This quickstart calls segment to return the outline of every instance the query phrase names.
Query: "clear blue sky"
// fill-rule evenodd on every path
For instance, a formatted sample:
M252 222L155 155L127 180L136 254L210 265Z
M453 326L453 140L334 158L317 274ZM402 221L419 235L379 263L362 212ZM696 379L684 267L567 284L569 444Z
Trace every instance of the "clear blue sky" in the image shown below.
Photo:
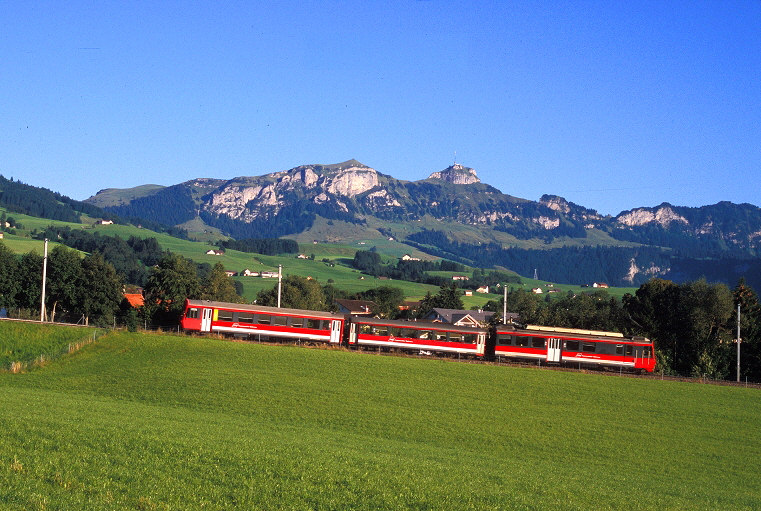
M725 200L761 205L761 0L588 2L452 1L149 2L7 1L0 2L0 174L82 200L107 187L125 188L150 183L169 185L199 177L227 178L264 174L310 163L334 163L354 158L388 175L415 181L457 162L475 168L481 180L509 194L537 201L543 193L555 194L604 214L667 202L683 206L700 206Z

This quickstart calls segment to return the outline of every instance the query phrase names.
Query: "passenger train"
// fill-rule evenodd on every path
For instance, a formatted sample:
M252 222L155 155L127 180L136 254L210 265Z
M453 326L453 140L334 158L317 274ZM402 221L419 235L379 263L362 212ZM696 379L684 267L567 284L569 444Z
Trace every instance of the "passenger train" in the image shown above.
M656 361L652 341L643 337L626 337L619 333L527 325L523 327L507 324L489 328L471 328L442 323L390 320L352 316L325 312L187 299L181 324L185 331L211 332L265 341L279 339L347 346L360 349L396 349L408 352L450 354L494 360L526 360L542 363L580 367L620 368L637 372L654 370Z

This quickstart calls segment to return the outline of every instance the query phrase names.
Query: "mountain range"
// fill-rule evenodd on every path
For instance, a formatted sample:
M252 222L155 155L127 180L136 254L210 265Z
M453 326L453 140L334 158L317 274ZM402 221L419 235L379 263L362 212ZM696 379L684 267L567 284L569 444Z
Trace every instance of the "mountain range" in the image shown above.
M667 203L624 211L615 216L603 215L554 195L544 195L538 202L512 196L480 181L474 169L455 164L420 181L397 180L355 160L329 165L305 165L260 176L220 179L198 178L171 186L145 185L134 188L101 190L86 202L123 217L138 217L163 224L214 228L234 238L289 237L303 242L309 240L347 242L357 239L394 238L427 252L477 265L487 262L519 271L542 265L544 279L571 282L575 279L607 280L616 285L636 285L653 276L678 279L705 277L729 281L741 276L756 280L761 243L761 209L753 205L725 202L697 208L674 206ZM556 270L568 266L569 261L595 268L590 271Z

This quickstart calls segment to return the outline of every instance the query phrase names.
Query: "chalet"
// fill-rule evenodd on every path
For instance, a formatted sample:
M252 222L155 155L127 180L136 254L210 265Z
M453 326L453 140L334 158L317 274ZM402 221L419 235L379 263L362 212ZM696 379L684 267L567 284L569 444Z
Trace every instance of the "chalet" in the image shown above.
M468 281L469 279L469 277L468 276L460 275L453 275L452 278L453 281Z
M478 310L462 310L438 308L433 308L422 320L452 324L458 326L480 327L486 325L491 317L494 315L494 312Z
M300 254L296 257L299 259L306 259L309 257L305 254Z
M225 252L221 250L211 249L206 252L207 255L223 256L225 253Z
M420 306L422 302L420 301L405 301L397 307L400 311L413 310L417 310Z
M261 277L264 278L277 278L280 274L276 271L262 271L261 273Z
M603 282L596 282L592 284L592 287L597 288L609 288L608 284Z
M531 289L532 293L538 294L542 294L543 292L543 290L541 288L537 287L538 288L533 288Z
M0 239L3 239L4 237L4 233L2 232L0 232Z
M476 289L477 294L478 293L489 293L489 286L481 286Z
M98 220L96 223L96 225L112 225L114 222L111 220Z
M260 272L252 272L247 268L240 272L240 275L250 277L258 277L260 276Z
M409 254L404 254L401 259L401 260L406 261L421 261L421 259L416 257L413 257Z
M339 308L339 314L349 314L353 316L368 317L372 317L375 311L379 307L372 301L359 300L337 299L336 298L335 303Z
M225 271L225 272L228 277L232 277L237 275L237 272L233 271Z
M471 290L464 290L464 296L471 296L473 295L473 291Z

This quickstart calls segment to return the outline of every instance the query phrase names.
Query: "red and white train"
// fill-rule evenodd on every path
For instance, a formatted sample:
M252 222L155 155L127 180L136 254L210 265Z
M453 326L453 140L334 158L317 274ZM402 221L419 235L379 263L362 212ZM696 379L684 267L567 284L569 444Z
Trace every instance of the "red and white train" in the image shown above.
M625 337L619 333L535 326L499 325L491 329L462 327L444 323L386 320L315 311L187 299L181 325L185 331L212 332L261 340L289 339L296 341L325 343L360 348L397 349L412 352L454 354L490 359L528 360L542 363L583 367L612 367L630 370L653 372L656 363L652 341L642 337Z

